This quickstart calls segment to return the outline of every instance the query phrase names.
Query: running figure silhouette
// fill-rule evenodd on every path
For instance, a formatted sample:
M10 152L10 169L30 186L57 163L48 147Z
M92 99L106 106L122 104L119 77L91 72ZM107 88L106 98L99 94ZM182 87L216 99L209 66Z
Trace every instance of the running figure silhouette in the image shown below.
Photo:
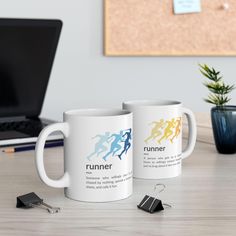
M150 122L150 126L152 124L156 125L152 128L150 136L144 140L146 144L147 143L149 143L147 142L151 139L155 140L153 139L155 139L159 136L160 136L162 132L159 130L163 128L165 124L164 119L160 119L160 121L159 122L155 121L154 120L151 124Z
M173 119L166 121L167 127L165 128L163 136L158 140L158 143L161 144L161 141L164 139L168 139L173 133L172 129L175 127L175 120L173 117Z
M108 141L110 141L114 136L114 139L111 144L110 151L102 158L106 161L108 156L112 154L113 157L117 151L118 152L122 147L119 143L122 142L123 138L123 131L119 131L121 132L118 134L113 134L109 137Z
M121 153L119 154L118 155L118 156L121 161L121 158L125 151L126 154L127 152L131 146L131 143L130 142L132 138L131 135L131 129L132 128L128 129L126 133L123 135L121 136L124 137L126 136L126 139L121 141L122 142L124 142L124 147Z
M110 133L106 131L104 135L97 135L91 139L99 138L98 142L95 144L95 148L94 152L90 154L87 158L89 160L91 160L91 157L96 154L98 156L103 152L107 151L108 148L104 145L109 143L109 139Z
M175 125L176 123L175 128L175 133L171 139L170 140L173 144L173 139L178 137L179 133L180 135L181 127L181 118L180 116L177 120L176 118Z

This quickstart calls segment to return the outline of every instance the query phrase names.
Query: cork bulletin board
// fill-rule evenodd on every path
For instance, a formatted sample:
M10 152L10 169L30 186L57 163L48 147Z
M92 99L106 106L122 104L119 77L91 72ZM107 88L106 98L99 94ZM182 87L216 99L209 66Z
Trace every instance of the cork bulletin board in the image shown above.
M182 14L175 15L173 9L173 0L104 0L104 52L106 56L162 56L166 55L177 56L195 56L199 55L208 56L236 56L236 0L201 0L201 6L202 10L200 13ZM223 9L222 4L227 2L230 9Z

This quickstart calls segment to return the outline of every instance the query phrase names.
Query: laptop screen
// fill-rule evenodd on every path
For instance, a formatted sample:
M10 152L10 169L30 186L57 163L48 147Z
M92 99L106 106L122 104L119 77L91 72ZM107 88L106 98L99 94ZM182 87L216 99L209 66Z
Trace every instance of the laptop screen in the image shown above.
M0 117L6 117L21 116L34 117L39 115L41 111L52 66L57 46L62 25L61 20L42 20L20 19L0 19Z

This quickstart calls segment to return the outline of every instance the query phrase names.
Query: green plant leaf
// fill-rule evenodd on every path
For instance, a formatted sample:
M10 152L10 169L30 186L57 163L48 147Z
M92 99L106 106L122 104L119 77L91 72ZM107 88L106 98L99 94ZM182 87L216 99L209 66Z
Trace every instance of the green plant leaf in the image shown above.
M225 96L231 92L235 89L235 85L228 85L224 83L223 78L224 77L220 76L220 71L216 71L213 67L209 69L209 66L205 64L199 64L199 70L201 74L209 80L209 82L205 81L203 84L210 92L210 93L207 98L203 100L207 102L218 106L222 106L226 104L230 101L230 97Z

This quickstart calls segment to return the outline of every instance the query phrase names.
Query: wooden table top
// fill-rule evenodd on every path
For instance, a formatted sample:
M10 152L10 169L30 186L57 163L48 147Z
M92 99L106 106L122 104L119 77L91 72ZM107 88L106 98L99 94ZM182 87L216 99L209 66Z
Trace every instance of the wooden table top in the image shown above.
M63 190L49 187L42 183L37 175L34 163L34 152L24 152L12 154L0 153L0 235L51 235L55 236L78 235L114 236L119 235L169 235L181 236L218 235L236 235L236 155L223 156L216 152L214 145L202 143L197 143L194 153L183 162L183 173L180 177L163 180L134 180L134 194L130 198L120 201L108 203L88 203L73 201L64 197ZM164 183L167 187L165 192L161 193L160 197L162 201L171 204L172 208L154 214L150 214L137 209L137 205L146 194L151 193L156 183ZM16 196L31 192L35 192L49 204L53 206L58 206L62 208L61 212L57 214L50 214L41 209L16 209ZM56 178L63 174L63 153L62 148L46 149L46 156L45 160L49 176Z

